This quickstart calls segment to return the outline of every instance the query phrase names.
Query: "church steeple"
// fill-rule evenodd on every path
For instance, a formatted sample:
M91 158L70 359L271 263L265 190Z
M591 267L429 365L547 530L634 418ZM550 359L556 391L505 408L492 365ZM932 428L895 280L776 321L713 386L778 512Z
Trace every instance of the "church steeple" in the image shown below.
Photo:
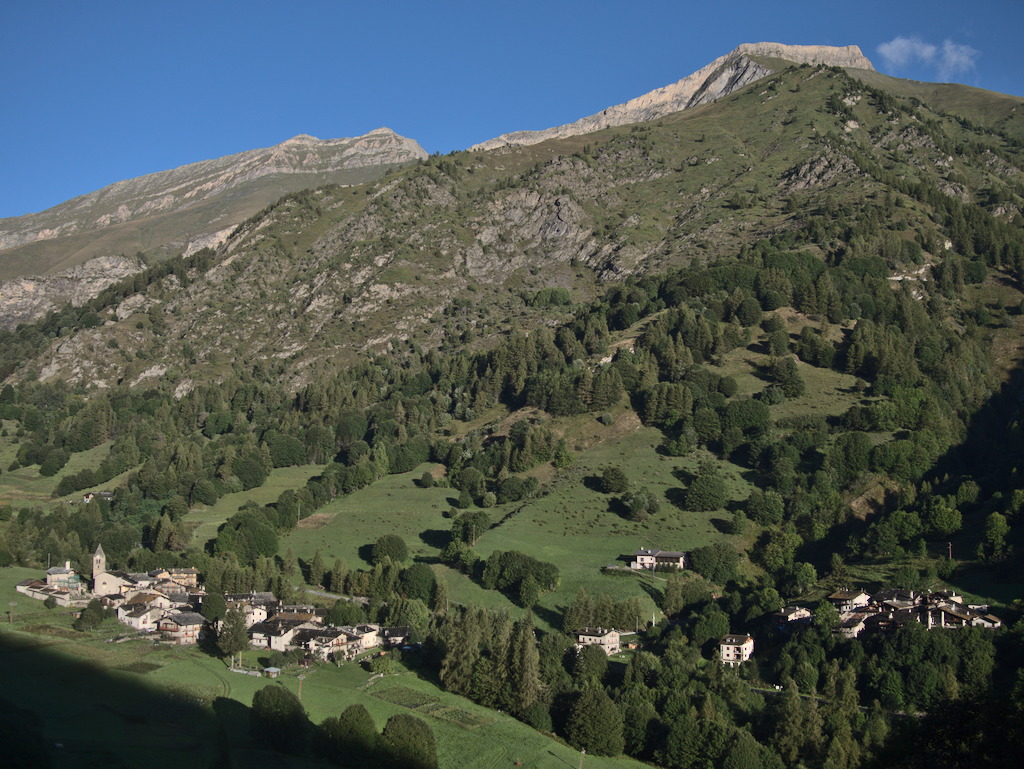
M92 576L94 580L97 576L106 572L106 558L101 544L99 544L92 558Z

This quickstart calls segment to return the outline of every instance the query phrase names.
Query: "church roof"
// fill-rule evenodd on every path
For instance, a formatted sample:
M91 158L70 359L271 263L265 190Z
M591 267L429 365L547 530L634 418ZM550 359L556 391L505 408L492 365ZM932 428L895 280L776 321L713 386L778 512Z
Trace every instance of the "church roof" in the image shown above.
M101 544L98 544L98 545L94 554L98 556L102 556L106 557L104 552Z

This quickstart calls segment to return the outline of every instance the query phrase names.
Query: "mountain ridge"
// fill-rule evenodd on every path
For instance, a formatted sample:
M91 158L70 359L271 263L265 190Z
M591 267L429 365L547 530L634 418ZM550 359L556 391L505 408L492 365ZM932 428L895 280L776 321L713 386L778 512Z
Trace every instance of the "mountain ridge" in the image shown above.
M571 123L540 130L528 130L512 132L472 146L471 150L491 150L506 146L535 144L550 139L563 138L630 123L643 122L714 101L772 73L775 69L750 57L766 57L784 60L798 64L822 64L874 71L874 67L856 45L841 47L810 45L790 45L778 43L763 42L759 43L745 43L678 81Z
M91 258L178 245L195 240L194 249L211 244L210 236L226 232L286 192L329 183L351 184L367 181L382 172L376 170L424 158L428 155L416 141L401 136L385 127L357 137L322 140L303 134L271 147L254 149L123 180L36 213L0 220L0 278L43 274L51 270L72 267ZM108 228L141 223L114 242L92 248L80 237L106 232ZM152 235L154 227L143 224L155 218L171 216L188 211L194 212L189 222L164 228L170 236ZM207 217L193 215L199 206L210 206ZM46 242L78 237L74 240L47 248ZM68 252L78 254L73 264L66 263Z

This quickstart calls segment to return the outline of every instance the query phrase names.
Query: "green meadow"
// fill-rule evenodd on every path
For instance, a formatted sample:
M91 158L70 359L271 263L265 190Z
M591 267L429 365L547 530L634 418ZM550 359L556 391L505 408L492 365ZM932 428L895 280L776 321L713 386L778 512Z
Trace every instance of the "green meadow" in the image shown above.
M530 501L496 506L487 511L495 525L478 540L474 549L484 558L495 550L517 550L559 566L561 578L558 589L541 597L537 624L550 627L581 586L591 593L609 593L620 599L635 596L645 599L652 614L657 609L650 597L652 580L635 576L609 576L600 570L607 565L626 565L622 557L641 547L690 550L726 537L721 531L729 513L724 510L709 512L684 512L675 504L701 461L712 458L701 451L687 458L669 458L656 452L662 436L658 431L639 426L613 443L600 443L579 455L576 461L549 482L543 495ZM328 564L342 557L350 568L365 568L368 546L383 533L396 533L406 541L413 559L435 562L447 541L452 521L444 516L456 494L451 488L420 489L415 482L431 465L423 465L407 474L388 476L364 489L330 503L281 540L281 552L291 547L300 558L310 559L319 548ZM648 487L661 501L661 511L642 523L627 520L614 510L614 498L591 488L606 465L622 466L634 487ZM488 591L451 569L440 567L454 602L506 609L516 615L520 610L499 592ZM745 500L751 488L735 465L715 460L726 480L730 500ZM614 430L595 423L600 430Z
M309 479L322 471L323 465L310 464L306 465L273 469L262 486L245 491L228 494L218 499L215 504L208 507L200 506L189 512L187 520L198 525L192 537L200 545L215 537L220 526L239 510L241 506L250 501L265 505L275 502L284 490L301 488Z

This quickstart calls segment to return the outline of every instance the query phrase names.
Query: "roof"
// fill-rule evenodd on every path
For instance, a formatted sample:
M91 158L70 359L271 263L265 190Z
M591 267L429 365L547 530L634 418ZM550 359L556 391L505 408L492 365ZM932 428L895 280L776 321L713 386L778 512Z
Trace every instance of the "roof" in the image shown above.
M738 635L730 634L723 637L720 642L721 644L732 645L742 645L748 642L752 642L753 638L748 635Z
M577 633L578 636L586 635L587 636L604 637L613 633L617 633L617 631L613 629L595 628L582 628Z
M870 597L869 594L862 590L846 590L842 591L838 591L827 597L831 600L849 600L863 595Z
M105 554L101 544L98 544L96 549L94 555L105 556Z
M182 612L177 614L166 617L164 619L180 626L189 626L205 624L206 620L202 615L194 612Z
M638 549L633 555L638 556L642 555L658 557L678 558L685 557L687 553L679 551L671 551L656 549Z
M54 575L71 574L75 573L72 569L62 566L54 567L47 569L46 573L50 575Z

